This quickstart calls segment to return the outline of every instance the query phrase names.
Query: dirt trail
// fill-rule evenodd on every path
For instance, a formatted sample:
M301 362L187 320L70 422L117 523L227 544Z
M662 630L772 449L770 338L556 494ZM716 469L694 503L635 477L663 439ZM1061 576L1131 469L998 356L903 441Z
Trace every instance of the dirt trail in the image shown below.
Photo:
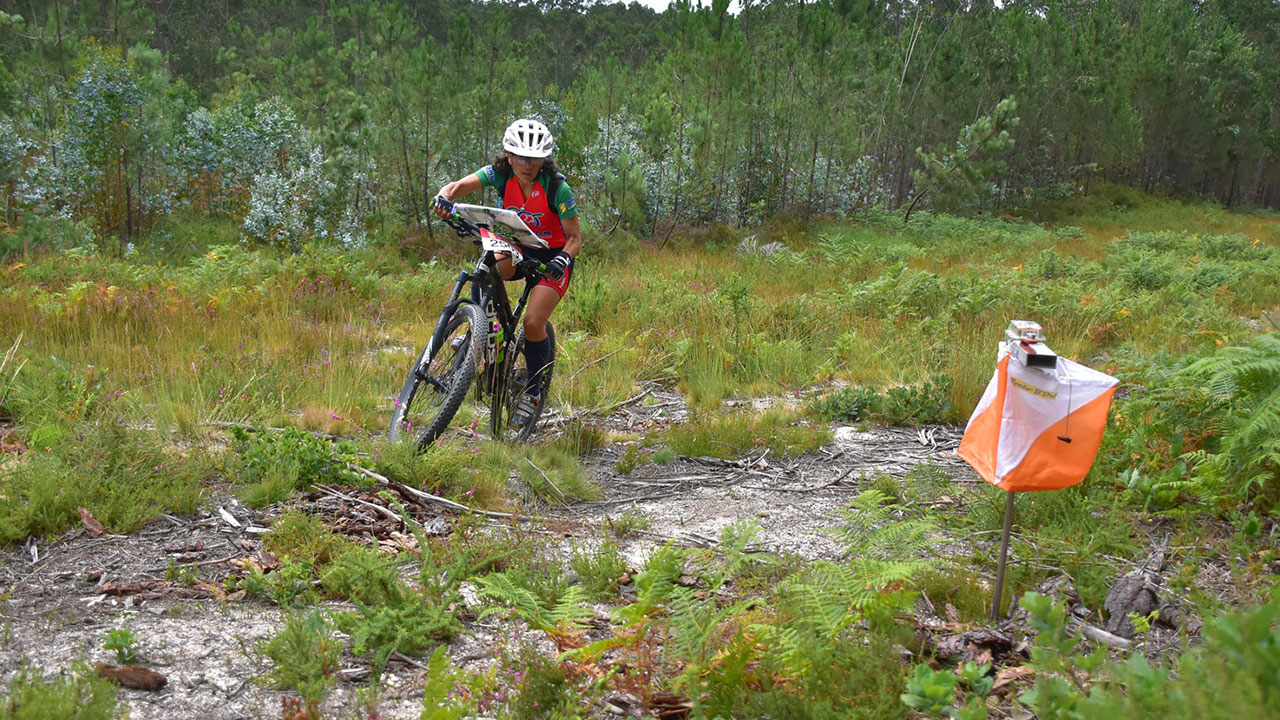
M78 529L49 544L36 540L0 552L0 682L10 681L24 658L55 674L79 658L107 663L113 656L102 648L102 634L126 626L139 637L139 656L169 680L161 692L121 690L121 699L135 720L181 717L230 719L279 717L282 694L260 682L270 668L254 647L277 631L282 611L262 601L227 595L219 585L234 563L261 558L260 532L270 519L223 496L196 517L161 517L133 535L95 538ZM598 526L632 506L652 521L646 533L624 542L623 553L637 569L652 550L668 540L687 546L714 545L723 527L754 518L761 526L759 541L765 551L793 554L807 560L836 558L837 546L821 531L839 522L835 514L876 472L900 477L922 462L933 463L963 484L977 479L953 454L960 432L955 427L935 426L918 430L836 428L833 442L812 454L789 459L754 455L735 461L680 457L668 464L646 464L621 477L613 470L625 447L613 444L582 459L603 493L602 499L551 512L569 522ZM603 422L609 427L637 432L687 419L687 411L678 395L657 391L647 404L619 408ZM421 710L421 668L393 660L384 679L386 690L380 708L385 717L416 717ZM492 622L468 623L462 636L449 647L452 658L462 667L475 669L491 662L494 639L504 628ZM327 718L353 712L356 683L341 682L324 707ZM173 567L199 567L202 582L177 582ZM367 666L345 659L344 674L355 679L367 676ZM566 548L584 541L589 531L562 540Z

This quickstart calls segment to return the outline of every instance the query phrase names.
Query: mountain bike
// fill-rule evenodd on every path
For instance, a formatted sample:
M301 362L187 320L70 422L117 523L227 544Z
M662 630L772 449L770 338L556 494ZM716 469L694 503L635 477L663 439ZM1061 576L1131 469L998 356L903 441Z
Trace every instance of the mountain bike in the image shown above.
M415 361L395 401L389 433L392 442L413 436L419 451L424 451L446 431L474 383L475 399L483 408L487 397L489 430L495 439L516 443L528 440L540 418L549 391L556 354L554 330L549 321L546 329L552 344L547 363L541 374L541 401L524 424L512 424L516 408L534 380L525 363L522 315L533 287L542 279L547 265L526 257L522 249L545 246L512 211L445 202L450 215L445 221L460 237L469 239L482 251L472 271L461 271L428 342ZM515 278L525 278L525 288L513 310L498 265L497 253L507 253L516 269ZM473 286L470 293L462 293L469 284Z

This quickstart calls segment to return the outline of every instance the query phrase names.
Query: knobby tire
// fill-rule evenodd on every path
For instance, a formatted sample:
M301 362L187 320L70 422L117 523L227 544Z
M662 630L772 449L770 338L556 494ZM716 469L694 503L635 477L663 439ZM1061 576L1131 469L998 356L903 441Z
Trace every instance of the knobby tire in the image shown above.
M487 326L483 313L474 305L464 303L458 307L447 323L443 341L440 347L430 348L431 356L423 363L424 350L411 370L398 396L389 434L394 443L406 432L416 433L416 444L419 451L424 451L444 433L463 402L473 382ZM430 416L424 424L416 425L411 422L414 417ZM451 341L461 335L464 339L458 348L454 348ZM425 365L425 372L418 372Z
M510 427L510 418L525 388L516 386L516 374L523 368L527 371L527 362L524 355L524 327L518 329L513 349L504 364L505 369L491 398L490 429L494 439L515 443L525 442L533 433L547 404L556 357L556 346L554 328L548 321L546 327L550 345L548 363L542 377L542 402L534 416L525 426L517 430Z

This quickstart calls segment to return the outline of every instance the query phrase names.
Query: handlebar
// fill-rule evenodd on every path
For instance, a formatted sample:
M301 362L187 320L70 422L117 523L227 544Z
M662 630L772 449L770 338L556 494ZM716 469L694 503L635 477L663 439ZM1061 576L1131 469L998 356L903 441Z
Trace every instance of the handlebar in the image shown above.
M457 232L460 237L471 237L476 245L480 245L480 227L457 213L455 203L441 195L437 195L433 201L434 207L445 210L449 216L441 220ZM547 265L537 260L526 258L516 264L516 269L523 272L534 271L550 278L546 275Z
M435 208L445 210L449 216L441 219L461 236L470 236L478 238L480 234L480 228L463 217L456 212L455 203L441 195L437 195L432 202Z

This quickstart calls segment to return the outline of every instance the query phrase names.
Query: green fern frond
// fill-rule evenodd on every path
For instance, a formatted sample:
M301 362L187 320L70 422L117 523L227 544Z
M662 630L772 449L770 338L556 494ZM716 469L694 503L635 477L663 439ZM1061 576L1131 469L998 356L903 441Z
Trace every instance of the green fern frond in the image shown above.
M683 575L686 559L685 552L668 542L650 557L643 572L639 573L634 580L638 598L635 603L618 609L615 614L624 624L633 625L640 623L669 600L677 587L674 583Z
M769 657L778 667L779 674L790 677L806 677L813 671L813 664L799 630L795 627L787 626L760 625L752 627L769 650Z
M936 531L936 526L926 518L915 518L907 516L904 510L894 503L883 492L868 490L858 495L847 509L839 512L846 522L839 528L829 531L841 544L846 557L862 559L895 559L916 557L930 549L930 534Z
M794 603L797 624L812 630L824 638L832 639L855 622L859 615L855 612L856 592L854 587L834 588L830 586L797 583L788 587L786 595L788 602Z
M594 617L594 611L588 604L588 593L582 585L573 585L568 588L555 605L545 615L546 621L559 631L563 632L583 629L588 621Z
M569 631L581 629L594 614L588 604L586 590L580 586L571 586L552 607L547 607L537 595L528 589L517 585L504 573L494 573L474 578L479 594L496 602L497 606L488 608L479 615L481 619L507 612L526 621L532 628L553 634L562 634Z
M526 588L515 585L505 573L493 573L473 578L480 596L494 600L497 606L486 609L480 614L480 620L496 614L501 614L507 610L519 617L528 620L539 615L542 609L538 597Z
M567 650L560 655L560 659L580 663L589 663L597 660L607 652L623 649L632 646L634 640L639 636L629 635L612 635L579 648Z
M668 618L671 637L668 642L679 655L695 665L703 665L721 649L714 641L726 624L754 604L755 600L744 600L719 608L712 595L705 594L701 597L691 589L681 588L668 605Z
M1248 346L1227 348L1189 366L1185 371L1187 376L1201 378L1208 389L1228 402L1221 412L1221 440L1219 453L1190 453L1184 456L1192 468L1195 479L1202 482L1231 483L1234 494L1247 497L1254 489L1280 478L1280 374L1280 338L1275 333L1257 336Z

